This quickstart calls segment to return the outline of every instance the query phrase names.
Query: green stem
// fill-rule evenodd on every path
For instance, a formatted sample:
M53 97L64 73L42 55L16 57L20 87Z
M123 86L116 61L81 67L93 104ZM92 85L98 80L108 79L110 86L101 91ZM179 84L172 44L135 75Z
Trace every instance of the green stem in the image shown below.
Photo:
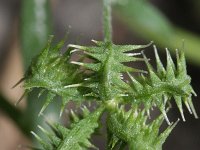
M113 56L112 45L112 29L111 16L111 0L103 0L103 18L104 36L104 42L106 43L105 48L105 49L107 52L107 57L105 62L102 66L102 70L101 71L102 75L100 81L100 91L101 99L104 100L111 100L111 97L112 99L110 92L111 94L110 72L110 66L111 68L110 62Z
M23 121L23 113L18 109L9 103L5 98L0 95L0 110L2 111L12 119L19 128L24 134L24 135L29 136L29 130L26 126L26 125Z
M112 26L111 11L111 1L109 0L103 0L103 18L104 34L104 41L107 42L112 42Z
M112 76L110 75L111 73L112 61L111 63L113 56L113 51L111 43L111 41L106 41L109 43L106 46L106 50L108 51L107 54L108 54L105 62L103 66L101 81L102 85L101 83L101 95L103 96L102 99L105 100L110 100L112 99L111 92L112 94L111 81Z

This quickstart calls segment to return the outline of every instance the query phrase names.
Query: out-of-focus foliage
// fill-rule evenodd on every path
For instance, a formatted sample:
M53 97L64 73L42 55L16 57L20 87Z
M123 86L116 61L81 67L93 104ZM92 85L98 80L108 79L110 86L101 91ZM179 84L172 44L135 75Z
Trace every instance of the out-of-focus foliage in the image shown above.
M21 19L20 33L21 41L20 41L24 65L24 69L27 70L27 69L30 64L33 57L37 55L40 51L46 44L48 38L51 32L52 28L50 8L50 1L46 0L23 0L22 3L21 15L20 19ZM1 100L0 102L3 109L17 124L22 131L29 136L29 131L35 127L39 120L42 121L38 117L37 113L39 110L40 103L35 103L36 98L35 93L37 92L33 92L32 94L27 97L28 101L27 109L22 113L17 109L19 108L14 108L5 100L1 96ZM54 107L54 114L57 107L55 105ZM22 81L24 80L20 80L16 85L18 85ZM12 113L11 109L12 107L13 111ZM22 99L24 96L23 94Z
M170 22L159 10L148 1L146 0L128 0L124 1L123 5L116 5L115 10L117 11L115 11L119 19L123 21L127 26L141 37L147 40L153 40L158 46L163 47L168 47L174 53L176 48L180 48L182 46L183 38L185 42L185 53L188 59L193 63L197 65L200 65L199 53L200 47L200 39L199 37L172 24Z
M21 42L20 40L24 65L24 68L26 71L31 62L32 58L34 58L40 51L40 50L44 48L48 40L50 34L52 34L52 23L51 12L50 1L48 0L23 0L22 2L21 17L21 26L20 30ZM26 122L29 129L30 130L37 129L37 124L42 124L43 120L43 119L38 117L38 113L40 110L43 101L36 103L37 97L37 90L33 90L30 94L27 95L27 107L23 117L24 122ZM53 117L55 113L59 111L58 108L59 103L57 103L49 109L48 110L48 114L51 114Z
M46 0L23 0L22 3L21 22L21 43L22 51L24 62L25 70L29 66L32 58L37 55L40 50L44 47L49 35L53 32L51 32L52 27L50 5L50 1Z

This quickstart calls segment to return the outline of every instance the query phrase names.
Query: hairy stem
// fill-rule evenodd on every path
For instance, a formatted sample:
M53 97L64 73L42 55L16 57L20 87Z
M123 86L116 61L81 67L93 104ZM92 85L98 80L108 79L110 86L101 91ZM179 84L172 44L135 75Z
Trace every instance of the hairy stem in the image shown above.
M113 56L113 51L112 46L109 42L107 46L106 47L107 52L108 50L108 55L104 65L103 66L102 70L101 85L100 90L102 97L103 100L110 100L112 99L111 92L112 94L111 82L110 82L112 77L111 74L111 63Z
M101 99L108 100L112 99L111 98L110 91L111 90L110 85L110 67L110 59L111 59L113 54L112 49L112 31L111 14L111 4L110 0L103 0L103 18L104 36L104 41L106 44L106 50L108 54L105 65L104 63L102 69L102 74L100 87Z
M112 40L112 25L111 21L112 23L111 14L111 1L109 0L103 0L103 18L104 34L104 41L107 42L111 42Z

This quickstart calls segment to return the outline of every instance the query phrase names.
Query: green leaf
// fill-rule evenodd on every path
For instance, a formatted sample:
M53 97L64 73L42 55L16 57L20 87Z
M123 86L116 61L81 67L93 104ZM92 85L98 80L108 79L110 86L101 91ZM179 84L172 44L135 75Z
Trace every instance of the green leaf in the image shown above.
M7 115L10 119L12 119L22 132L27 136L29 136L29 129L26 124L27 123L25 123L21 120L23 120L23 112L19 109L17 108L1 95L0 96L0 111L1 111Z
M115 11L114 11L118 19L125 23L134 33L147 40L147 41L152 40L158 45L163 48L168 47L171 51L172 53L175 52L174 49L179 48L184 38L185 44L185 53L187 57L190 62L196 65L200 65L199 53L200 41L200 37L192 33L170 23L170 20L157 8L153 5L147 0L127 0L122 2L121 1L122 5L115 5Z
M39 53L41 49L45 46L46 41L51 33L52 25L51 27L50 8L50 2L47 0L40 1L38 0L32 0L26 1L28 0L23 0L22 3L21 23L21 42L23 58L25 70L27 69L31 62L31 59Z

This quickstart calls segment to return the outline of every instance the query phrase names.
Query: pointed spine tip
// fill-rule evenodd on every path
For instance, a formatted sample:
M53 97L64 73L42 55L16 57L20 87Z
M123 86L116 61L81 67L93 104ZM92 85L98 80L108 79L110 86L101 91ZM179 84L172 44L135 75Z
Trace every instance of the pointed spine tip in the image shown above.
M87 50L87 47L78 45L70 44L69 43L68 47L73 48L75 48L81 50Z
M197 96L197 95L195 91L193 90L195 89L192 89L192 93L196 98Z
M78 65L82 66L85 64L81 62L72 61L69 63Z
M181 116L184 123L186 121L185 118L183 111L184 110L180 110Z
M83 84L79 83L80 84L75 84L64 86L64 88L70 88L83 86Z
M173 129L178 123L180 120L180 118L178 118L176 122L171 124L171 128Z
M196 120L197 118L198 120L198 116L195 109L193 104L191 100L189 100L189 105Z
M60 119L61 118L64 111L65 110L61 110L59 114Z
M25 80L25 76L24 78L21 78L16 84L11 87L11 89L15 88L16 87Z
M143 53L125 53L126 55L131 57L136 56L138 56L142 54Z
M71 54L82 50L77 49L74 49L70 51L70 55Z
M189 105L187 101L185 101L185 105L188 110L191 115L192 113L192 112Z
M30 133L35 137L37 138L38 136L35 132L31 131Z
M171 58L170 52L169 52L168 48L165 48L167 56L167 58Z
M43 106L38 115L38 117L42 116L45 109L47 108L48 104L47 104Z
M97 41L93 39L91 41L96 44L98 44L98 41Z
M62 102L62 103L59 115L60 119L62 117L63 113L65 110L66 103L64 102Z
M140 73L147 74L148 74L148 71L142 70L137 71Z
M150 110L148 108L147 113L147 115L149 119L151 119Z
M37 126L43 133L48 134L48 133L42 126L38 125Z
M43 112L44 110L43 109L39 112L38 117L43 116Z
M45 91L45 89L43 89L39 92L38 97L39 99L41 96Z
M27 91L25 91L22 95L19 100L16 101L14 105L17 106L23 99L27 93Z
M160 59L156 45L153 45L154 53L157 60L158 61L160 61Z
M164 110L162 111L161 111L168 125L172 125L171 124L169 120L165 110Z
M193 112L195 119L198 119L199 118L195 110Z
M150 41L150 43L145 46L147 47L153 44L154 42L155 41Z

